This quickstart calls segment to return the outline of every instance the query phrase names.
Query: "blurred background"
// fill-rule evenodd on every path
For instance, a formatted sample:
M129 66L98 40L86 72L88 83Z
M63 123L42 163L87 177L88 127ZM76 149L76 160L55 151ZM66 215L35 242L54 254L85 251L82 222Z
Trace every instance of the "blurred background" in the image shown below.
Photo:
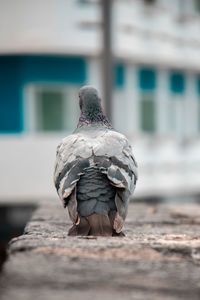
M19 201L32 202L44 198L52 198L56 199L57 195L53 184L53 173L56 147L62 138L71 133L76 126L79 117L78 98L78 91L81 86L87 84L94 85L100 92L104 106L115 128L126 135L131 142L139 167L139 179L135 194L135 198L197 197L200 193L200 0L115 0L111 1L89 0L0 0L0 202Z

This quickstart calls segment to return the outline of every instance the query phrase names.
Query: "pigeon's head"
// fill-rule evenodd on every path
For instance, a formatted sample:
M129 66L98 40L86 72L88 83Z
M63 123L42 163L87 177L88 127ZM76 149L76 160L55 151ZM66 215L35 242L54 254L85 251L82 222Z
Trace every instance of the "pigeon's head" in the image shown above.
M79 105L81 110L84 110L91 107L99 107L101 102L101 101L98 95L98 92L94 87L90 86L83 86L79 91Z
M102 125L111 128L111 125L108 120L103 111L101 104L101 100L98 94L98 92L94 87L90 86L84 86L80 89L79 94L79 104L81 111L81 113L77 127L80 127L87 124L100 125Z

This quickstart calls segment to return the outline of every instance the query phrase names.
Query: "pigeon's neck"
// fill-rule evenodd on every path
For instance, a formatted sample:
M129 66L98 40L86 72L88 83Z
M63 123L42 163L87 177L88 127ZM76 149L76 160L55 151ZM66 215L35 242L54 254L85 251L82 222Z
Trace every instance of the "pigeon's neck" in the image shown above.
M102 110L101 106L87 106L89 107L82 108L81 113L77 127L77 128L81 127L85 125L99 125L104 126L109 128L113 128L105 115Z

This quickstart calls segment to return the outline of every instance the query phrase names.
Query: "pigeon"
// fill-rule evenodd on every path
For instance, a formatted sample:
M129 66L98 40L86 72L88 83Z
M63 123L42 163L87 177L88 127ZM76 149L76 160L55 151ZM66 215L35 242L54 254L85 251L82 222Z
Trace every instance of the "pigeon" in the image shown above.
M64 138L57 147L55 168L54 175L54 182L59 196L63 203L64 208L68 207L69 216L73 224L68 233L69 236L124 236L122 229L127 215L129 200L135 189L138 176L137 173L137 164L130 145L126 137L114 129L103 111L100 98L96 89L91 86L83 86L79 92L79 104L81 112L77 127L72 134Z

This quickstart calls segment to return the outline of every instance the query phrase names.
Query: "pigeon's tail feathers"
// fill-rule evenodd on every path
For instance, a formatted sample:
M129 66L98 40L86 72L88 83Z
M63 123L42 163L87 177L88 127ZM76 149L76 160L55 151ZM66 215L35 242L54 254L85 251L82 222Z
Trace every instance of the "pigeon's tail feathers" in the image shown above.
M108 215L102 214L97 214L95 213L89 216L85 217L80 217L80 221L79 224L75 224L69 229L68 234L70 236L116 236L123 237L125 236L123 232L122 231L118 232L113 228L115 227L114 223L116 223L116 216L117 212L113 210Z
M91 215L86 217L80 217L80 223L71 227L68 233L69 236L112 236L113 234L113 229L109 218L108 215L94 213L94 214Z

